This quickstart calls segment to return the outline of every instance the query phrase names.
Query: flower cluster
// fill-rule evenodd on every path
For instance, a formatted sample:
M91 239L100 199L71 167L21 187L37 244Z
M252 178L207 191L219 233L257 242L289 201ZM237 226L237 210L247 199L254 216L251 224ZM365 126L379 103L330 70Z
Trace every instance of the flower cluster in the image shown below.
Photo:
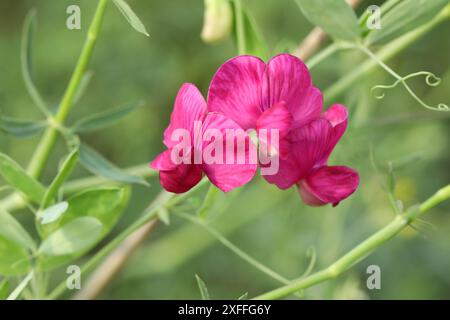
M271 164L262 158L269 158L277 161L277 171L262 176L269 182L282 189L286 189L296 185L303 200L307 205L318 206L330 203L336 205L355 191L359 183L358 173L347 166L327 166L328 158L347 128L347 110L343 105L335 104L323 113L323 99L320 90L313 86L308 69L300 59L288 54L281 54L272 58L267 64L257 57L245 55L233 58L224 63L218 70L211 81L206 102L196 87L191 84L184 84L178 93L169 126L164 133L164 143L168 149L162 153L151 163L151 167L160 171L160 182L167 191L178 193L187 191L200 181L204 172L212 183L225 192L240 186L250 181L256 172L258 164L251 161L220 162L202 161L207 149L216 156L219 149L221 160L242 158L249 160L256 149L249 136L252 131L256 133L259 147L266 146L265 152L259 151L259 166L263 169ZM190 148L176 149L179 139L174 133L179 128L189 133ZM240 148L233 145L237 138L233 135L225 135L230 130L246 130L241 135L246 143ZM224 139L212 138L207 132L210 128L223 133ZM174 161L173 153L178 153L185 161ZM202 123L200 128L195 129L197 121ZM200 134L204 138L200 140L196 139Z

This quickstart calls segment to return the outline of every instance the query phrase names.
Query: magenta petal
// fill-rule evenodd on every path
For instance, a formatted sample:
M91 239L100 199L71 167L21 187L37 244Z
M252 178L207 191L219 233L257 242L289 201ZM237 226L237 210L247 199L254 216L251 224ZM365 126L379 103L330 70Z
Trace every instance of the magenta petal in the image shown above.
M291 142L291 151L293 156L296 160L300 173L300 178L302 179L309 175L314 168L324 165L331 150L333 145L334 133L333 128L328 120L321 118L319 118L302 127L291 132L290 136Z
M171 154L172 150L170 149L165 151L160 154L150 163L150 167L157 170L164 171L170 171L176 169L177 165L173 162L171 158Z
M346 130L348 121L347 122L348 112L345 106L338 104L333 104L327 111L323 113L322 117L326 119L330 122L333 127L333 136L330 148L328 153L325 158L325 163L329 156L336 145Z
M288 109L294 117L294 120L301 120L306 122L320 115L321 109L321 101L318 100L318 94L321 92L312 87L311 77L305 64L297 57L287 54L281 54L272 58L268 63L262 89L264 110L281 101L285 101Z
M249 136L233 121L218 113L211 113L206 116L203 128L204 130L204 137L207 136L208 130L214 130L218 133L220 133L221 139L217 140L214 137L211 141L203 143L203 161L202 168L205 173L211 182L224 192L227 192L237 187L244 185L252 179L257 169L256 152L256 148L250 140ZM215 151L211 153L215 158L206 158L209 153L205 151L212 148ZM255 155L253 160L251 154ZM240 143L242 148L238 147Z
M354 170L344 166L324 166L315 171L299 183L299 193L305 203L312 206L317 206L329 203L333 204L334 207L341 201L350 196L357 189L359 182L359 174Z
M194 121L202 121L207 111L206 103L203 97L197 88L193 84L185 83L180 89L175 100L174 109L171 115L171 119L170 124L164 133L164 144L169 148L174 146L180 141L174 141L171 139L173 131L177 129L185 129L192 133L193 131Z
M268 109L257 119L256 128L258 133L259 147L261 151L265 154L271 154L271 151L276 151L280 157L285 158L289 150L289 144L286 138L291 128L292 122L292 116L286 107L286 105L283 101Z
M323 96L321 92L318 88L312 86L307 89L305 94L299 98L299 102L296 104L291 104L287 106L289 110L293 116L293 129L298 128L320 117L322 112L323 104Z
M291 127L292 121L292 116L286 107L286 104L283 100L268 109L261 114L256 123L256 130L265 129L269 132L274 129L279 131L279 137L284 138L288 133Z
M256 121L261 113L261 91L262 79L264 74L265 64L261 59L253 56L243 55L231 59L226 62L218 69L211 82L208 94L208 110L222 113L237 123L245 130L251 128L255 128Z
M278 188L283 189L287 189L289 188L299 181L301 173L297 163L293 157L289 156L284 158L279 158L279 165L278 172L273 175L263 175L264 179L271 184L275 184ZM265 167L266 166L260 163L261 167Z
M161 184L166 191L176 193L183 193L187 191L197 184L201 180L202 176L202 172L199 166L195 165L187 164L179 164L174 170L170 171L160 171L159 175Z

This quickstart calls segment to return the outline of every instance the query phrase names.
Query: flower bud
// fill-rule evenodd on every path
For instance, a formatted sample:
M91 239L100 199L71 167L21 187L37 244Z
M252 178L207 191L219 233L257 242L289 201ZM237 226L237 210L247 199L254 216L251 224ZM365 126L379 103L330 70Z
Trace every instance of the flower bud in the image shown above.
M205 0L204 3L205 7L204 16L204 21L203 28L201 33L201 37L203 41L207 43L211 43L218 42L227 38L231 31L233 18L231 5L228 0Z

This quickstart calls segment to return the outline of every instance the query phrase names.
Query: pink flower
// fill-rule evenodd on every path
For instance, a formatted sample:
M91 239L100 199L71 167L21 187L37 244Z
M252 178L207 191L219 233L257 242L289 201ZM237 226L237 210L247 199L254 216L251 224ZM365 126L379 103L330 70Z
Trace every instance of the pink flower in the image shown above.
M218 69L211 82L208 94L208 110L222 113L237 123L244 129L255 129L268 126L279 128L281 137L289 129L299 127L320 116L323 102L321 91L312 85L310 74L306 66L300 59L288 54L281 54L274 57L266 64L259 58L247 55L238 56L227 61Z
M252 164L248 161L250 152L255 148L243 130L233 121L218 113L207 113L206 102L196 87L191 84L183 84L177 95L169 126L164 133L164 143L168 149L156 157L149 166L160 171L160 183L168 192L181 193L186 192L200 181L204 172L211 182L225 193L250 181L257 169L257 164ZM241 151L246 159L244 163L235 162L230 164L223 161L216 163L209 163L202 158L205 150L210 149L214 143L226 144L227 139L237 139L233 137L229 138L225 133L226 130L242 131L246 139L245 149ZM180 129L184 132L188 132L189 143L190 149L182 151L181 156L191 161L176 164L173 159L174 150L180 142L173 138ZM217 129L225 139L221 141L213 139L197 139L196 134L204 138L210 129ZM223 147L222 161L228 154ZM201 161L194 161L199 154ZM197 123L201 123L201 127L196 127ZM232 155L237 158L238 154ZM235 148L234 153L238 153Z
M258 57L243 55L229 60L222 65L212 79L208 94L208 110L219 112L232 119L244 129L278 129L280 141L279 172L274 175L264 175L265 179L283 189L288 188L297 183L299 191L304 202L310 205L322 205L328 203L336 205L355 191L360 179L356 171L346 167L329 167L325 164L331 152L346 129L347 123L347 112L344 106L335 105L322 115L323 99L321 91L313 86L307 66L300 59L288 54L281 54L274 57L266 64Z
M301 127L292 130L289 135L290 147L291 152L287 158L281 159L278 174L271 176L265 176L266 180L275 184L280 188L285 189L296 183L299 188L299 194L305 203L312 206L318 206L330 203L335 206L341 201L351 195L356 189L359 183L359 175L355 170L344 166L328 166L327 161L332 151L346 130L347 124L347 110L343 105L335 104L328 109L320 118L315 119Z

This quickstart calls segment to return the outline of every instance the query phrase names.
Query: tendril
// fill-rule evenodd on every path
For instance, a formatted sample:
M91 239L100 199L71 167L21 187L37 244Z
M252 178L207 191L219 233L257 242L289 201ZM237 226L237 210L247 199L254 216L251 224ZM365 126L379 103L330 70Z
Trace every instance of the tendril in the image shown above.
M394 88L401 83L414 99L418 102L424 107L431 110L444 111L450 110L449 106L443 103L439 103L436 107L431 106L427 104L421 99L416 95L406 82L406 80L416 77L421 76L425 76L425 82L428 86L433 87L437 86L441 83L441 79L432 73L427 71L422 71L410 74L403 77L399 77L395 82L389 85L377 85L371 88L371 94L377 99L383 99L385 96L385 92L379 90L389 90ZM376 91L380 91L377 93Z
M389 85L377 85L371 88L371 92L373 96L377 99L383 99L385 96L385 90L389 90L394 88L401 83L411 96L420 104L424 107L431 110L440 111L450 111L450 107L444 103L440 103L436 106L431 106L426 103L414 93L405 80L420 76L425 76L425 82L427 86L432 87L436 87L441 83L441 79L432 73L427 71L421 71L409 74L403 77L398 74L388 66L381 60L372 52L367 48L363 46L355 46L363 52L381 66L381 67L395 78L397 79L395 82ZM378 93L376 92L378 89Z

